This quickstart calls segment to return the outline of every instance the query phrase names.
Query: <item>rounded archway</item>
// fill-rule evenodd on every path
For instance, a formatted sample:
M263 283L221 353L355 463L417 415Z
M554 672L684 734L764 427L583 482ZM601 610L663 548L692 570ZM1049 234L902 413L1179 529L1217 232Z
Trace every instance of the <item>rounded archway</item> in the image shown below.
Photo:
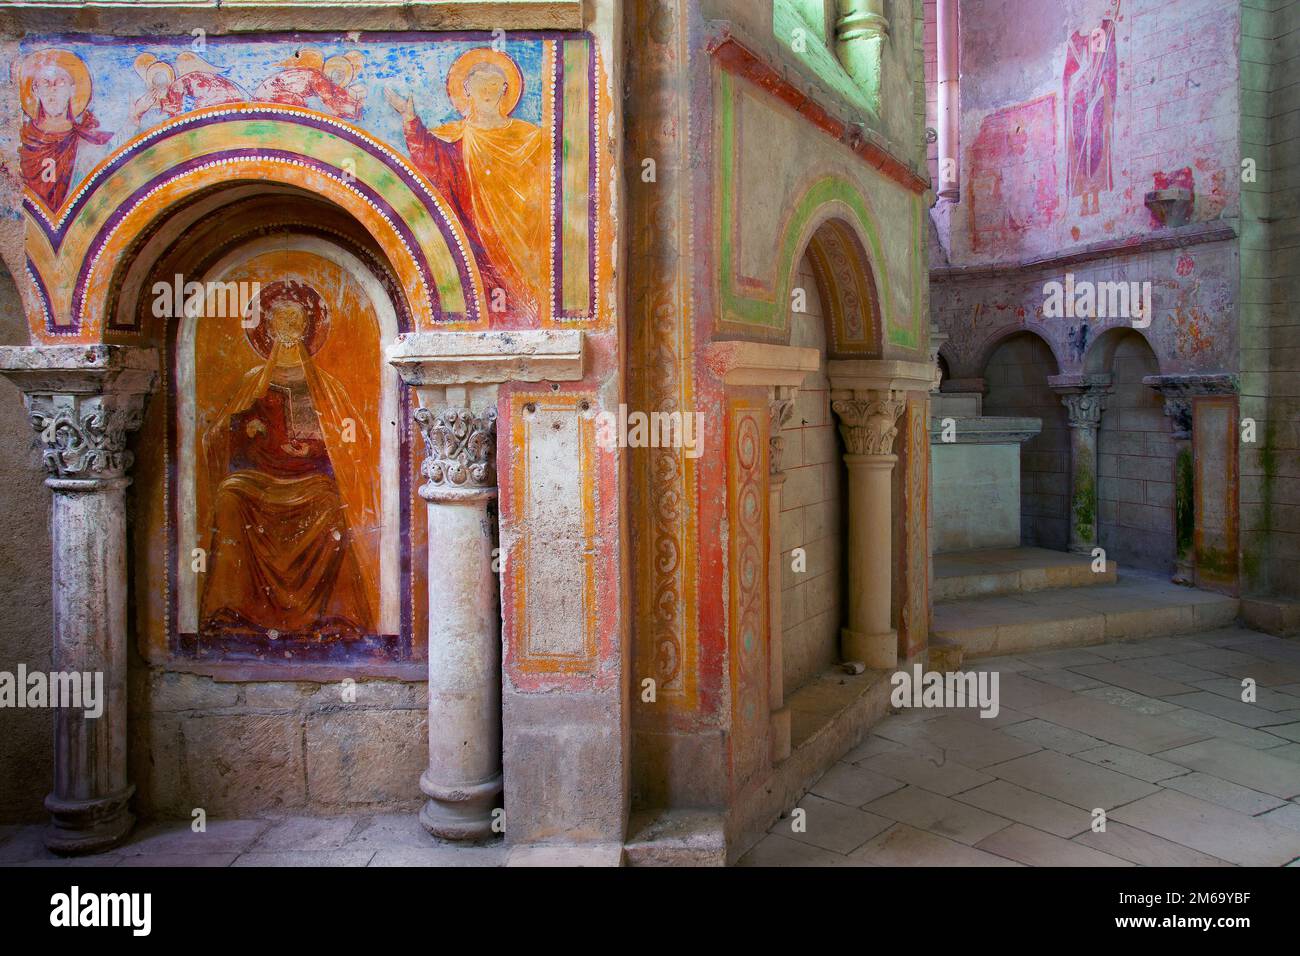
M1174 516L1174 463L1176 449L1160 395L1142 382L1144 377L1160 374L1158 359L1145 337L1131 328L1114 328L1098 337L1085 357L1085 368L1090 372L1111 374L1111 386L1098 429L1098 541L1109 557L1123 566L1167 573L1173 569L1175 549Z
M1022 445L1020 455L1021 483L1021 541L1023 545L1064 551L1068 546L1070 441L1067 415L1059 397L1048 385L1048 377L1059 372L1057 360L1048 343L1033 331L1021 330L1005 336L990 346L983 371L985 386L983 413L988 416L1029 417L1042 420L1042 430Z

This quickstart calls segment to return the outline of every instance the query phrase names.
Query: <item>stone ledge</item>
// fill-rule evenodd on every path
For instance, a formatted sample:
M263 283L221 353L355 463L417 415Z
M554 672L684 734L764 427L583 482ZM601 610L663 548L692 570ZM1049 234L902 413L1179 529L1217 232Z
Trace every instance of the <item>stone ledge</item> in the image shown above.
M1021 444L1038 435L1042 428L1042 420L1038 418L1020 417L995 417L985 416L975 417L955 416L935 417L931 416L929 430L930 443L938 445L959 444ZM950 418L956 425L952 442L941 440L943 423Z
M503 382L576 381L582 379L584 372L583 332L579 330L511 330L507 331L443 332L419 332L402 334L387 348L386 357L409 386L454 386L470 384L498 384Z
M816 349L746 341L713 342L706 350L706 364L729 386L759 386L800 387L808 373L816 371L820 363L820 352Z

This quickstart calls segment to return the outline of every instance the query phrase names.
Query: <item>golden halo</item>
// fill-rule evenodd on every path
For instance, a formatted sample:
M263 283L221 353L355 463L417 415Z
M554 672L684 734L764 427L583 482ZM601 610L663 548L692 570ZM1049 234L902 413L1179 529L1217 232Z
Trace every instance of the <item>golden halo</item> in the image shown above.
M268 320L271 308L280 300L288 300L302 306L306 319L302 343L307 354L314 355L320 350L329 334L330 326L328 307L316 289L306 282L294 279L276 280L261 289L253 303L259 310L259 321L250 328L245 327L245 335L252 348L264 359L269 358L274 345Z
M90 103L92 92L92 81L87 67L77 55L69 51L57 49L48 49L31 53L20 62L20 98L23 111L34 120L39 114L39 102L32 88L34 76L43 69L52 66L61 69L72 78L74 89L70 102L72 118L76 119L84 112Z
M518 103L523 91L523 79L519 68L509 56L489 48L478 48L461 55L453 64L448 74L447 89L451 101L461 115L467 116L471 107L463 85L474 67L487 64L497 67L506 77L506 87L500 105L502 116L509 116Z

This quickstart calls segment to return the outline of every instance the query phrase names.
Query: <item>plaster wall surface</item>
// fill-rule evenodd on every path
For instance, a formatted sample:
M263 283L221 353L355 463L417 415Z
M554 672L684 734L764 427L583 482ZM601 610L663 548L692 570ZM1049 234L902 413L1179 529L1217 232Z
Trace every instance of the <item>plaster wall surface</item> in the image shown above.
M931 486L933 520L932 545L935 553L976 549L1015 548L1021 544L1021 474L1019 465L1020 443L994 444L971 443L931 444L932 467Z

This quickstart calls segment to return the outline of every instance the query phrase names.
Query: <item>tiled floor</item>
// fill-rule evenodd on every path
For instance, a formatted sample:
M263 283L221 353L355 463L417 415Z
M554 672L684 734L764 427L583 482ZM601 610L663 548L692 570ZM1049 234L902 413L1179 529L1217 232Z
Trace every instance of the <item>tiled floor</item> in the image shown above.
M783 820L741 860L741 865L951 865L1118 866L1141 865L1300 865L1300 643L1233 627L1181 637L1117 643L973 661L966 669L998 671L1001 711L996 718L980 718L977 710L902 710L878 724L869 738L826 773ZM1245 677L1257 681L1255 703L1241 702ZM1105 830L1093 826L1104 810Z
M1103 865L1295 865L1300 862L1300 644L1235 627L1176 638L1162 638L975 661L966 667L999 672L1000 714L981 719L976 710L905 710L880 722L866 740L827 772L797 804L803 814L782 818L744 858L741 865ZM342 866L493 866L516 862L504 846L461 847L437 842L411 814L211 821L203 834L183 822L147 825L113 853L62 861L43 849L40 827L0 827L0 865ZM1256 702L1240 701L1243 677L1257 681ZM1094 811L1105 810L1105 830L1093 830Z

